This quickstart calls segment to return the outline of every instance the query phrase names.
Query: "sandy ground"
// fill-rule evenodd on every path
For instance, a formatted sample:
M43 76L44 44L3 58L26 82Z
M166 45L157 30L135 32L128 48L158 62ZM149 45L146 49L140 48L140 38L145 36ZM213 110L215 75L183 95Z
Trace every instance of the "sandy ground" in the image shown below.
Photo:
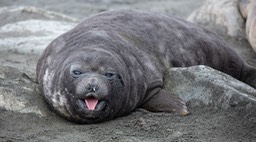
M121 141L125 142L138 141L157 141L164 142L168 141L177 142L181 141L196 142L207 142L211 141L218 142L253 142L256 138L255 132L256 132L255 126L256 120L251 120L239 115L234 110L224 111L199 108L194 108L191 115L185 117L177 116L176 114L160 113L153 113L140 109L127 116L110 121L98 124L84 125L80 125L68 122L57 116L52 116L45 118L40 118L37 116L30 114L13 114L12 112L4 111L1 112L1 124L0 122L1 131L0 140L3 141L78 141L82 142L95 141Z
M238 112L237 109L221 110L216 110L209 107L204 107L190 108L191 115L184 117L178 116L177 114L159 113L153 113L140 109L127 116L110 121L97 124L85 125L74 124L63 119L53 113L48 117L40 117L33 114L23 114L2 110L0 108L0 141L6 141L10 142L15 141L77 141L81 142L94 141L121 141L125 142L138 141L167 141L178 142L182 141L195 142L204 142L208 141L221 142L251 142L256 141L256 118L249 118L242 112ZM147 0L128 0L124 1L120 0L66 0L55 1L37 0L0 0L0 7L5 6L35 6L54 11L60 12L79 19L83 19L92 14L109 9L114 9L131 8L153 10L163 12L185 18L195 9L199 7L204 0ZM35 66L39 55L25 54L9 52L0 52L0 61L1 65L12 65L25 71L29 71L32 77L35 71ZM248 63L256 67L256 54L250 49L236 49ZM243 41L239 41L235 39L229 39L231 45L235 45L240 47L247 46Z

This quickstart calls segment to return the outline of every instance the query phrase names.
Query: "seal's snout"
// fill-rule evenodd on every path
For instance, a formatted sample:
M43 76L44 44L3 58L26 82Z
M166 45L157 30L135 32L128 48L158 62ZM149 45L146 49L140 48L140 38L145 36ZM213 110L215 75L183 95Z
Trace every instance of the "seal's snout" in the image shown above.
M109 91L109 87L108 83L99 75L90 73L92 74L87 74L83 77L80 78L77 82L76 86L76 90L75 95L76 93L78 111L86 115L87 118L91 117L94 118L98 116L98 113L100 113L106 109L108 102L107 98Z
M86 108L92 111L99 110L103 109L105 105L105 101L104 100L100 100L101 96L102 97L98 90L100 89L100 82L97 78L91 77L93 78L88 78L87 80L85 91L85 97L84 101L86 105Z
M99 84L96 79L92 78L94 79L89 80L87 86L86 85L86 90L89 92L96 92L99 88Z

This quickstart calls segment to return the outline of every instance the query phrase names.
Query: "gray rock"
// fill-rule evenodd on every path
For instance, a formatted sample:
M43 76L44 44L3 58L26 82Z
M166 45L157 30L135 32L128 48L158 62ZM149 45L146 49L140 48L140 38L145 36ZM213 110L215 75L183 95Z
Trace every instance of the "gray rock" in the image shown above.
M241 0L205 0L205 1L201 7L194 11L188 16L187 20L196 24L200 25L209 29L215 32L223 38L230 46L232 48L249 64L255 67L256 67L256 55L254 51L253 50L253 45L249 43L246 37L245 28L245 21L246 19L241 15L239 7L239 1Z
M13 23L21 21L25 21L31 19L52 20L58 21L73 22L77 22L78 20L62 14L50 11L48 11L38 8L34 7L30 7L26 6L28 7L4 7L0 8L0 27L4 25L9 23Z
M56 21L35 20L33 19L34 20L29 20L17 22L15 23L7 24L0 28L0 50L7 50L20 53L34 53L38 54L42 52L51 41L61 34L67 31L72 28L76 25L75 23L71 23Z
M72 28L77 24L73 20L64 15L35 8L31 7L21 8L4 8L0 9L0 24L0 50L6 50L18 53L33 53L40 54L53 39ZM60 21L53 21L58 20Z
M24 73L23 73L15 68L6 66L0 66L0 108L6 110L18 112L23 113L34 113L40 116L45 116L50 113L49 109L44 100L38 88L38 85L34 82Z
M240 111L244 112L248 115L254 115L255 117L256 111L256 90L250 86L228 75L216 70L206 66L200 65L201 66L196 66L185 68L174 68L170 69L168 77L166 80L166 89L171 92L179 96L188 103L190 107L202 106L206 106L211 107L215 109L228 109L232 107L236 108Z
M204 4L198 9L193 12L187 19L188 21L206 26L215 30L219 28L218 32L225 32L229 35L233 37L241 38L245 38L245 22L243 18L240 13L238 6L238 0L206 0Z

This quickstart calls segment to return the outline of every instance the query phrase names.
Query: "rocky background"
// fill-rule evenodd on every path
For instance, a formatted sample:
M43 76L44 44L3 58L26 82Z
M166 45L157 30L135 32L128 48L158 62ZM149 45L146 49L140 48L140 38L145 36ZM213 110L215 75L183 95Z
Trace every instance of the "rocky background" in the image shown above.
M123 141L127 142L138 141L187 141L191 142L220 141L233 142L240 141L247 142L256 140L256 90L249 86L227 75L220 72L204 66L198 66L187 68L174 68L170 70L166 83L167 85L166 89L178 95L187 102L191 115L183 117L176 114L162 113L154 113L139 109L127 116L110 121L97 124L85 125L80 125L69 122L54 114L43 100L35 80L35 67L38 59L43 50L54 38L75 26L79 21L99 12L117 9L135 9L150 10L180 17L211 29L219 34L241 55L248 64L256 67L256 54L251 48L244 34L244 24L245 20L241 17L237 7L237 0L145 0L54 0L50 1L40 0L0 0L0 7L0 126L0 141L78 141L82 142L86 141Z

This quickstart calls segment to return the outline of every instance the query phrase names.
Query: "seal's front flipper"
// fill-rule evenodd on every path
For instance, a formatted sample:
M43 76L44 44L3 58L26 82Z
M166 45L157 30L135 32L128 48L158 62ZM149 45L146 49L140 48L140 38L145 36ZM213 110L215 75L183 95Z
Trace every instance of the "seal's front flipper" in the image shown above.
M173 95L169 93L164 90L160 90L158 93L153 96L146 102L142 105L142 109L143 108L150 111L157 112L177 112L182 115L186 115L189 114L189 113L186 106L185 102L181 100L178 96Z

